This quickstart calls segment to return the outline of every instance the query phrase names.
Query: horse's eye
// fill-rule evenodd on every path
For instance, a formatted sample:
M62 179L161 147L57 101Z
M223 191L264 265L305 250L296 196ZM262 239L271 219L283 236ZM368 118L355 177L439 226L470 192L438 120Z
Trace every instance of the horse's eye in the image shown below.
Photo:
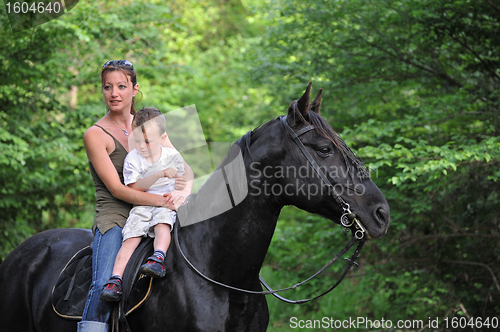
M320 147L317 151L317 152L320 156L325 157L331 154L332 151L331 151L330 147L326 147L326 146L324 147Z

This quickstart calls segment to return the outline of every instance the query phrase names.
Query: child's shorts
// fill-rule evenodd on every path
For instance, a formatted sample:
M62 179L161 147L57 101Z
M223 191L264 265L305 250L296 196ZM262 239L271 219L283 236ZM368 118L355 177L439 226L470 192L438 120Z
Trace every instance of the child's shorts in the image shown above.
M176 218L176 212L165 207L147 206L134 206L131 210L125 225L122 231L123 241L132 237L144 237L148 236L154 239L154 226L161 223L170 225L172 231Z

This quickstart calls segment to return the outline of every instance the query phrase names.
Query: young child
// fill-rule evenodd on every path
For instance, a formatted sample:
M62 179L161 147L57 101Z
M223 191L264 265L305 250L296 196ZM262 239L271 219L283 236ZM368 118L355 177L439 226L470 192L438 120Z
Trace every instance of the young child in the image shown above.
M161 144L167 137L165 126L165 118L160 111L152 107L143 108L137 112L132 123L135 148L127 156L124 163L124 176L125 184L134 189L160 195L171 192L175 189L175 178L184 173L184 161L176 150L163 147ZM122 290L122 277L128 261L140 242L142 237L149 236L154 238L154 254L140 267L140 272L152 277L165 277L166 269L164 262L165 254L170 244L170 232L176 219L176 212L165 207L145 206L134 206L131 211L122 232L123 236L123 242L116 258L111 278L101 292L100 299L106 301L120 301Z

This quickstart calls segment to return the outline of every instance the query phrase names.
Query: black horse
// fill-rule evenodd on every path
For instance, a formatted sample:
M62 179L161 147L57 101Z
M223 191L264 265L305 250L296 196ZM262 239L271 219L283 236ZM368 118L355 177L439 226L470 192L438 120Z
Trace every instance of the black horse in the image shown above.
M352 152L319 114L321 90L313 102L309 104L310 84L301 98L290 105L286 121L279 118L270 121L242 137L236 144L241 149L249 191L245 198L234 207L219 215L179 229L180 245L185 254L202 273L219 282L239 288L257 291L262 290L259 280L259 273L274 232L280 211L284 205L294 205L301 209L326 217L337 223L346 210L339 200L348 205L368 238L380 238L386 233L389 222L389 207L382 193L371 180L367 171ZM269 319L265 295L244 293L219 286L200 277L181 259L179 251L172 245L167 254L168 276L154 282L152 294L142 307L127 316L132 331L266 331ZM62 268L77 251L90 243L92 235L89 230L69 229L57 229L40 233L30 238L13 251L0 266L0 324L2 331L39 332L55 332L76 331L76 322L63 319L54 313L51 303L51 291ZM338 189L335 197L330 190L324 190L325 183L312 169L304 154L294 142L287 125L297 134L311 158L325 173L329 181ZM197 197L214 194L204 186L198 192ZM219 204L215 199L212 204Z

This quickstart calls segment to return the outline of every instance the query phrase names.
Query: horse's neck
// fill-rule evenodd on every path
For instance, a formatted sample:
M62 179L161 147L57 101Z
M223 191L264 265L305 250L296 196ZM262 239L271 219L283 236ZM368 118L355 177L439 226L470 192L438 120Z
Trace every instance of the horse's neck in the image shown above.
M242 202L235 207L219 215L192 226L186 227L186 236L185 246L195 265L200 267L206 273L220 281L234 284L243 282L253 275L257 276L260 270L272 238L280 210L274 205L259 201L259 198L248 195ZM239 285L243 287L244 283Z

